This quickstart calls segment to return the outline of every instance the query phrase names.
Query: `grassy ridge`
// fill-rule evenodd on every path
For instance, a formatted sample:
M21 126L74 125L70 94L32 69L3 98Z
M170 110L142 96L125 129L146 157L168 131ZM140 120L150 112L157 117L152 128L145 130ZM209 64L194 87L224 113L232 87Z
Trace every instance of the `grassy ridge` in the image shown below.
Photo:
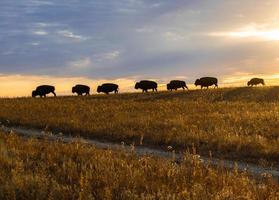
M75 143L67 144L60 142L50 142L46 140L27 139L19 137L13 134L7 135L0 133L0 199L108 199L134 199L204 199L247 199L251 200L256 199L277 199L279 191L279 187L278 183L267 175L264 175L256 181L251 178L245 173L240 173L236 170L232 171L226 171L223 167L213 168L209 165L205 166L193 157L187 154L183 162L178 165L169 160L150 158L152 157L138 157L129 153L100 150L94 148L77 142Z
M279 87L265 87L263 88L236 88L182 92L162 92L154 94L141 94L97 95L89 97L65 97L42 99L21 98L17 99L0 99L0 119L7 120L12 124L14 124L60 131L67 133L116 141L134 142L136 144L141 144L159 146L172 146L180 149L195 146L199 153L208 155L209 150L213 152L214 156L234 158L244 160L261 161L265 160L278 165L279 155Z

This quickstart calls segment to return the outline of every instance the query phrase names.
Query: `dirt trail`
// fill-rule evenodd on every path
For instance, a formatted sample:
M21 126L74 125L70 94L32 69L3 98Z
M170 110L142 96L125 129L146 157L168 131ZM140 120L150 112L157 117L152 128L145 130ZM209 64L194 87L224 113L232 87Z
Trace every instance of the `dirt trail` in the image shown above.
M1 126L0 129L1 130L7 133L13 132L20 135L27 137L46 138L50 140L57 140L69 143L76 141L79 141L85 144L95 145L97 148L106 149L116 150L123 149L129 151L133 148L129 145L112 143L110 142L102 142L97 140L80 138L62 135L54 135L50 133L42 131L43 130L32 129L20 127L11 127ZM228 160L224 160L206 157L202 156L198 156L201 161L205 164L212 163L210 164L218 166L221 162L224 167L230 169L234 169L236 163L239 171L245 171L245 170L254 175L269 174L273 176L274 178L279 179L279 169L271 169L256 165L239 161ZM178 161L184 156L178 153L174 154L173 153L148 147L136 146L133 151L138 155L148 155L166 158L171 158L175 157Z

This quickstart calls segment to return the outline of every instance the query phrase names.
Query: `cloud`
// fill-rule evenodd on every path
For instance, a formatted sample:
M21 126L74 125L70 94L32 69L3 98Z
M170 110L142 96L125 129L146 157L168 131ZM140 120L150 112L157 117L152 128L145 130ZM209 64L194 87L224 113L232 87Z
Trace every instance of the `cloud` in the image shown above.
M14 52L12 51L5 51L1 53L1 54L5 56L14 54Z
M75 40L80 41L84 41L88 39L87 37L80 35L74 34L73 32L66 30L61 30L63 31L58 31L58 34L66 38L74 39Z
M35 25L33 26L41 28L58 27L61 26L60 24L51 22L52 23L48 22L37 22L33 24Z
M133 8L121 8L117 9L117 12L123 14L134 14L138 12L138 10Z
M176 41L178 41L186 39L186 37L178 33L170 31L163 33L163 37L169 40Z
M151 4L150 7L151 8L157 8L163 5L163 3L153 3L155 4Z
M50 1L45 1L39 0L41 1L37 0L29 0L29 3L34 6L47 6L56 4Z
M90 58L88 57L87 57L73 61L69 62L69 64L70 68L75 69L84 69L92 66L92 62Z
M116 50L115 51L109 52L104 54L103 57L105 59L109 60L113 60L119 57L120 56L120 52Z
M264 24L259 24L253 23L237 30L221 32L213 32L209 33L209 36L218 37L241 38L244 39L250 38L253 39L265 40L270 41L275 40L279 40L279 29L277 26L275 29L273 25L268 23Z
M38 31L34 31L33 34L36 35L42 36L47 35L48 35L48 32L47 32L43 30L36 30Z
M153 28L149 27L141 27L143 28L138 28L137 27L136 32L141 33L150 33L154 32Z
M32 42L31 44L32 46L36 46L40 45L40 42Z

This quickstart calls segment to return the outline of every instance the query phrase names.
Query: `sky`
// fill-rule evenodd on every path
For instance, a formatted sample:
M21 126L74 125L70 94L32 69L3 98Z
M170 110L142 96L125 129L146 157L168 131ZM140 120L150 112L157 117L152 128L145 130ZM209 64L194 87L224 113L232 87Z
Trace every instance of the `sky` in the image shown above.
M279 84L279 0L273 0L170 0L35 0L0 0L0 96L29 96L36 85L45 84L54 84L61 95L69 94L73 85L80 83L88 84L95 90L98 84L105 82L114 82L120 84L120 91L133 91L133 86L136 81L143 79L150 79L158 81L162 85L172 79L182 79L191 85L197 77L214 76L219 78L221 85L226 86L245 84L250 78L257 76L265 78L270 85Z

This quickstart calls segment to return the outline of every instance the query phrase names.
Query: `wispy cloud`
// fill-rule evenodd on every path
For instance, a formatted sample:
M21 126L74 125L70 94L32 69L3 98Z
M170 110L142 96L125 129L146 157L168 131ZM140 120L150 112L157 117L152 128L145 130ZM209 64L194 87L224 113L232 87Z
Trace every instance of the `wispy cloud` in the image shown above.
M60 30L62 31L58 31L58 34L66 38L68 38L79 41L84 41L88 39L89 38L81 35L75 34L72 32L68 30Z
M103 57L104 59L113 60L119 57L120 56L120 52L117 50L110 52L104 54Z
M152 33L154 31L153 28L149 27L140 27L142 28L138 28L137 27L136 32L141 33Z
M47 35L48 35L48 32L47 32L43 30L36 30L38 31L34 31L33 34L36 35L42 36Z
M29 0L29 3L34 6L44 6L55 5L55 3L51 1L46 1L42 0L38 1L40 0Z
M220 32L213 32L209 33L209 36L217 37L221 37L240 38L246 39L248 38L264 40L279 40L279 26L275 27L277 26L274 27L274 25L266 23L267 24L257 24L253 23L237 30Z
M32 46L36 46L40 45L40 42L32 42L31 44Z
M163 33L163 37L170 40L174 41L178 41L186 39L186 37L181 34L174 32L170 31L166 31L168 32Z
M89 67L92 66L92 60L88 57L84 57L86 58L82 58L74 61L69 62L69 64L70 68L77 69L84 69Z

